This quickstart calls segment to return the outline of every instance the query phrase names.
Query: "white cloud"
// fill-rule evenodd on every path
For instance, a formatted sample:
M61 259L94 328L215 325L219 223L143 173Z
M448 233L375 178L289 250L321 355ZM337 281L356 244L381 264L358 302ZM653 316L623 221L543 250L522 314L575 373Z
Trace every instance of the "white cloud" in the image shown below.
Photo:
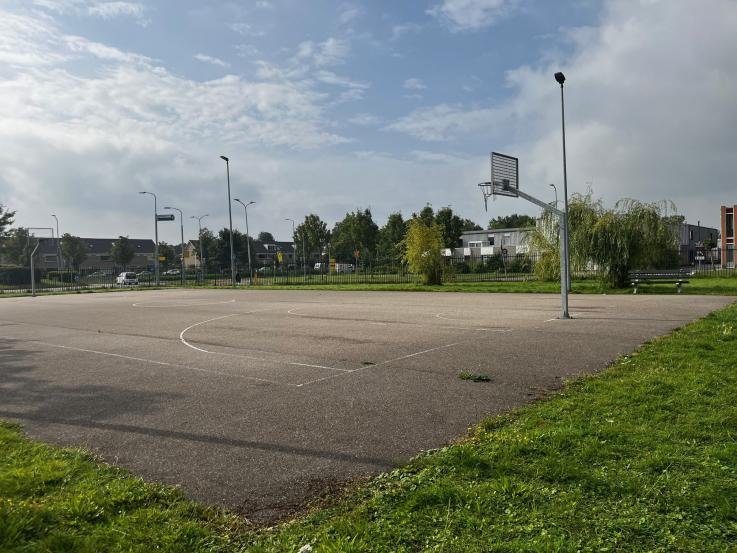
M141 24L145 25L149 22L146 18L146 7L139 2L123 1L79 0L32 0L32 3L36 6L55 13L62 14L71 14L83 16L85 15L105 19L111 19L119 17L129 17L135 19Z
M348 55L350 50L350 44L345 40L332 37L319 44L319 47L313 56L314 62L317 66L325 66L336 65L344 63L345 59Z
M343 26L350 22L362 15L364 12L363 8L349 3L345 3L340 6L339 11L338 17L339 21Z
M382 120L377 116L372 114L364 113L360 113L348 119L349 122L355 125L364 126L371 126L379 124Z
M402 86L408 90L422 90L427 88L423 81L418 78L410 78L405 80Z
M228 26L231 30L243 36L248 37L260 37L265 36L266 32L262 29L257 29L252 25L247 23L239 22L228 24Z
M536 67L520 67L507 73L511 98L492 107L443 104L416 110L387 127L426 141L460 140L485 134L490 147L520 156L522 183L534 193L536 186L542 195L546 182L561 182L560 90L552 74L561 69L566 75L566 101L569 185L571 191L585 192L586 181L594 181L594 190L610 202L625 195L646 200L670 198L693 218L716 226L719 204L733 200L737 171L737 105L737 32L737 4L728 0L714 0L707 10L698 4L625 0L608 2L598 27L573 30L568 34L572 53Z
M64 35L62 40L70 52L89 54L101 60L107 60L126 63L144 63L153 61L149 58L136 54L122 51L116 48L112 47L96 42L90 41L80 36Z
M454 31L475 30L492 25L501 17L508 13L515 1L511 0L443 0L443 2L432 7L427 13L437 18L446 24Z
M416 23L404 23L404 24L393 25L391 32L391 40L397 40L410 33L415 32L415 33L421 31L422 26Z
M221 67L229 67L230 65L229 63L222 60L216 57L215 57L200 53L194 55L195 59L202 62L207 63Z

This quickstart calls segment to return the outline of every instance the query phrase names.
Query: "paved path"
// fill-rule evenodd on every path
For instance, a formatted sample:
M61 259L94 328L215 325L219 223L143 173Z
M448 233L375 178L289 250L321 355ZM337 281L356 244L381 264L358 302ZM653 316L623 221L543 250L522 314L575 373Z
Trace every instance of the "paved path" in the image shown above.
M597 370L642 343L731 302L733 298L686 296L571 296L572 321L557 320L560 299L554 295L296 291L164 290L158 291L0 299L0 418L21 420L29 435L55 444L83 446L151 480L177 484L192 498L232 508L260 521L275 520L334 483L381 472L403 462L420 451L449 443L484 416L500 413L560 386L564 377ZM457 376L463 369L490 375L490 383L463 382Z

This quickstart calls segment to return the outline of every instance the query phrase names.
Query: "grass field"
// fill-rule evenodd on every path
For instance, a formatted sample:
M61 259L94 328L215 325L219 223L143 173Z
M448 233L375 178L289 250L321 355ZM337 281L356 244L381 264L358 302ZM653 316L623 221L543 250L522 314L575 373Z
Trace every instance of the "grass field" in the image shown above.
M737 305L733 305L668 336L648 344L597 376L578 379L557 395L506 416L481 422L462 442L418 457L405 467L382 476L291 523L268 529L255 529L236 516L197 506L170 488L148 483L101 463L79 451L59 449L29 441L13 425L0 425L0 551L296 551L307 543L320 551L737 551L737 404L733 398L737 383ZM487 382L468 382L470 386L494 385Z

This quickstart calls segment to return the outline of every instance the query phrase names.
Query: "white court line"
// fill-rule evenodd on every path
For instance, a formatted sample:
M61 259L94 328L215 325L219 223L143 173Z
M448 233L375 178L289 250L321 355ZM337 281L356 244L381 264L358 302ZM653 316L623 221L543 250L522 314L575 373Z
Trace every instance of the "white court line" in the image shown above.
M151 308L158 308L181 307L193 307L213 305L219 305L224 304L235 303L236 302L235 298L230 300L217 302L188 303L168 304L158 305L154 305L149 302L144 303L142 302L132 304L132 307Z
M281 361L250 356L246 355L212 351L197 347L190 343L184 338L184 334L188 331L193 328L210 322L240 315L246 315L259 312L275 310L280 308L267 308L241 313L237 313L220 316L196 323L182 330L179 337L181 342L185 345L193 349L204 353L242 358L277 363ZM286 365L309 367L343 372L347 372L350 370L313 364L293 362L285 362Z
M185 365L160 361L114 353L62 345L50 343L34 339L24 340L14 338L2 337L6 339L13 341L28 343L34 343L49 347L75 351L141 362L162 366L187 369L192 371L201 372L223 376L252 380L279 385L292 386L297 385L286 383L282 383L266 379L255 377L224 372L211 369L207 369Z
M366 369L373 368L413 357L439 350L441 349L448 348L458 345L460 342L449 344L432 348L406 355L391 359L385 361L351 370L348 370L341 374L328 376L299 384L295 387L301 387L341 376L358 372Z

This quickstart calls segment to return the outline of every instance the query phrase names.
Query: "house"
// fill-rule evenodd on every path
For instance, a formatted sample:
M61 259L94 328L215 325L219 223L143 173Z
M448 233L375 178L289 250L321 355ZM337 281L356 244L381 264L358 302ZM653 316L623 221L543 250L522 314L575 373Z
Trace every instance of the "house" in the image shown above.
M117 267L111 257L112 245L120 238L81 238L87 250L87 256L81 265L82 269L94 268L99 269L113 269ZM153 240L147 239L128 239L135 252L134 260L129 264L129 268L146 268L154 265L155 245ZM50 239L40 239L37 254L37 267L41 269L55 269L59 268L57 253L57 241ZM62 261L62 266L69 265Z
M505 229L499 229L463 232L456 248L447 248L442 251L443 256L455 258L481 258L501 254L514 255L518 254L529 253L529 247L526 243L526 237L531 232L531 228L509 228Z
M284 265L288 266L295 263L295 258L294 245L292 242L278 241L271 243L264 243L257 241L253 241L253 249L256 259L252 260L255 267L267 266Z
M720 244L722 268L735 268L735 216L737 213L737 204L730 206L721 206L721 246Z

